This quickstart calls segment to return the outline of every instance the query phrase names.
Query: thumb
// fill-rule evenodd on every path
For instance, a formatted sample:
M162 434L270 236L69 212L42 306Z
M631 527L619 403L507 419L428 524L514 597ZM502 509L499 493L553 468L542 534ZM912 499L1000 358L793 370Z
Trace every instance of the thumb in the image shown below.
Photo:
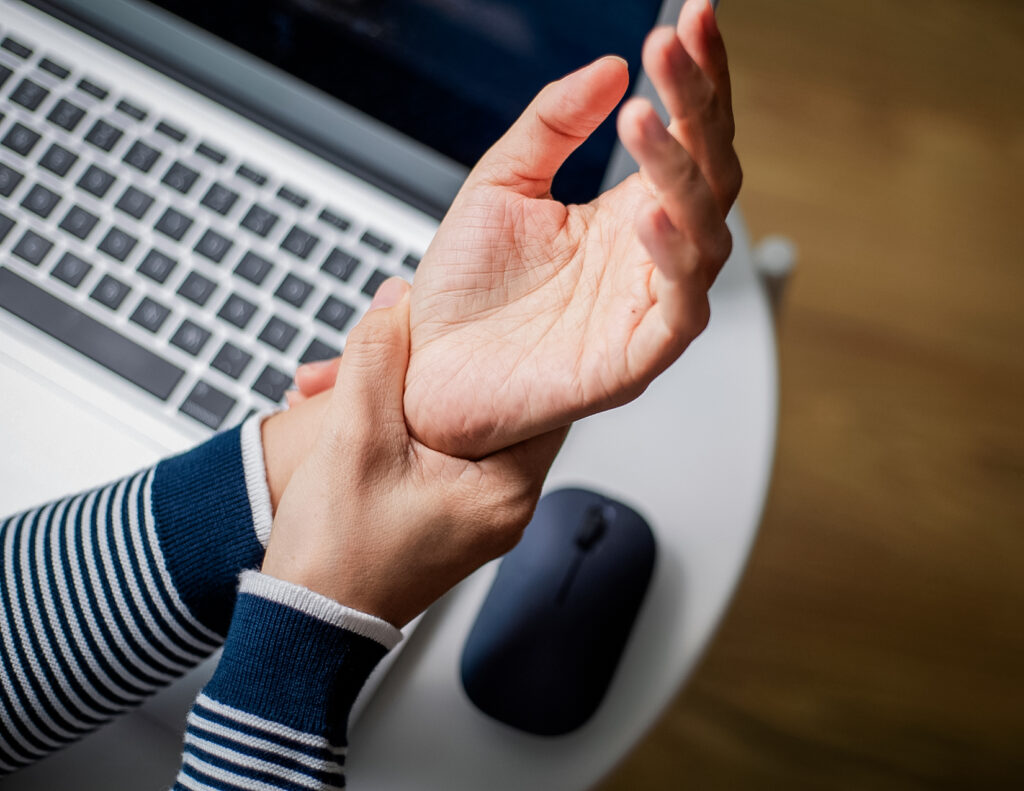
M509 130L483 155L466 182L508 187L528 197L547 195L556 172L572 152L587 139L608 116L623 96L628 86L629 76L626 62L615 56L606 56L544 87Z
M404 439L406 433L403 402L405 377L408 365L410 340L409 319L409 284L397 277L391 277L380 285L366 314L349 333L332 396L332 412L355 431L371 430L376 436L396 429Z

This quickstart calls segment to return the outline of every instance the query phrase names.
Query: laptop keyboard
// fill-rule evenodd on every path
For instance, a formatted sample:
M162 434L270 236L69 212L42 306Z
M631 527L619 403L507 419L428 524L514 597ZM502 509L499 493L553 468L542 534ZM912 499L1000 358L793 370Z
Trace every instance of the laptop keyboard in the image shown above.
M422 251L406 249L387 228L359 227L342 206L322 205L262 163L205 138L132 96L125 96L11 31L2 31L0 43L0 307L150 394L156 407L176 419L215 430L244 418L250 411L282 403L297 364L339 355L347 332L366 308L379 283L393 274L412 276Z

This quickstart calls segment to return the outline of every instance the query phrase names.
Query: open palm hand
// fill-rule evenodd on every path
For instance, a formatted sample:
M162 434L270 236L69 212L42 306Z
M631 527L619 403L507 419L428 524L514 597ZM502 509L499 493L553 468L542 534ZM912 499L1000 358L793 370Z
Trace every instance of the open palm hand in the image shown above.
M705 327L709 317L707 292L732 247L725 219L739 189L742 174L732 144L734 129L725 50L709 3L691 0L683 8L677 27L655 29L644 46L644 67L672 118L667 129L647 99L631 99L617 117L620 140L642 167L634 174L587 205L565 205L550 198L551 181L561 164L610 114L628 88L628 69L622 60L608 56L546 87L471 172L417 270L411 297L411 350L405 393L405 414L413 436L431 448L462 457L478 457L636 397ZM318 376L297 376L303 394L332 379L323 370Z
M607 57L546 87L509 132L483 157L458 195L417 272L412 295L412 349L406 385L406 413L412 430L423 443L458 455L479 455L633 399L705 328L709 315L707 292L731 247L724 218L739 188L740 171L732 145L732 124L724 53L709 5L689 2L677 28L656 30L645 45L644 64L673 118L668 131L645 99L628 102L619 116L619 136L643 169L588 204L567 206L550 198L550 182L561 163L607 116L625 93L629 74L622 60Z

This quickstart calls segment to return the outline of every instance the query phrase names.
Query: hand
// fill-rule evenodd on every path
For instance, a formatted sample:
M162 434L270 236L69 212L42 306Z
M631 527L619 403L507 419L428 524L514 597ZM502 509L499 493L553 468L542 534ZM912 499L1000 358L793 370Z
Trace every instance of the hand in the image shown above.
M509 550L517 542L534 509L545 476L564 439L565 429L555 430L474 462L431 451L408 434L403 402L410 343L408 285L395 278L384 283L364 319L351 331L332 394L321 403L321 421L312 449L292 476L278 506L263 567L267 574L302 585L346 605L377 616L401 627L472 570Z
M732 144L734 128L725 50L709 3L691 0L682 10L677 27L653 30L644 47L643 64L672 118L667 130L648 101L634 98L623 107L618 118L619 135L641 170L587 205L565 205L550 198L550 182L565 158L597 128L624 95L629 77L624 62L606 57L546 87L470 173L418 269L411 300L412 343L405 398L406 415L414 436L429 447L465 457L485 453L633 399L701 333L709 318L707 292L732 248L725 218L740 188L741 170ZM311 394L328 382L334 369L328 365L298 375L300 394Z

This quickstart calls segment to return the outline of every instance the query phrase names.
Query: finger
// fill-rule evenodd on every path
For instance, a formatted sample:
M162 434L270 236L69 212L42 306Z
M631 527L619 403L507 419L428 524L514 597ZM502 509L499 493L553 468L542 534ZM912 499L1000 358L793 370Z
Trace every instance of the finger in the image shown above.
M692 254L685 249L686 242L678 238L678 233L658 205L653 201L642 209L637 218L637 233L657 265L649 285L655 309L647 312L634 332L627 353L629 366L652 371L653 376L658 375L674 362L707 325L710 315L706 284L692 260Z
M649 102L644 99L631 99L623 108L619 116L619 135L625 147L638 163L644 176L657 195L658 201L675 228L692 242L698 250L714 254L721 241L724 219L716 201L700 169L682 146L667 130Z
M313 362L299 366L294 377L298 393L307 398L324 391L333 386L337 377L338 367L340 363L340 357L331 359Z
M714 10L706 0L689 0L682 9L677 24L676 31L686 50L699 66L702 72L708 76L730 117L732 117L732 92L725 45L717 21Z
M409 284L394 276L380 285L366 314L348 335L345 353L341 358L333 394L330 415L343 430L343 435L356 444L375 444L379 447L388 447L387 439L403 443L407 437L403 406L404 386L409 354Z
M288 408L291 408L303 402L308 399L301 392L294 390L287 390L285 393L285 397Z
M679 140L700 168L713 192L723 217L735 200L741 181L741 172L733 144L734 124L726 105L717 93L714 84L684 48L673 28L659 28L651 33L644 46L643 58L645 69L671 116L670 130Z
M698 335L705 328L708 318L707 293L721 269L731 247L731 235L727 236L716 256L704 255L693 243L676 229L657 202L653 200L639 211L636 223L638 237L648 251L658 270L651 284L658 310L666 327L677 337L687 343Z
M625 93L629 78L627 65L621 58L607 56L544 87L509 130L486 152L469 177L468 182L508 187L531 198L548 194L553 177L566 158L606 119Z

